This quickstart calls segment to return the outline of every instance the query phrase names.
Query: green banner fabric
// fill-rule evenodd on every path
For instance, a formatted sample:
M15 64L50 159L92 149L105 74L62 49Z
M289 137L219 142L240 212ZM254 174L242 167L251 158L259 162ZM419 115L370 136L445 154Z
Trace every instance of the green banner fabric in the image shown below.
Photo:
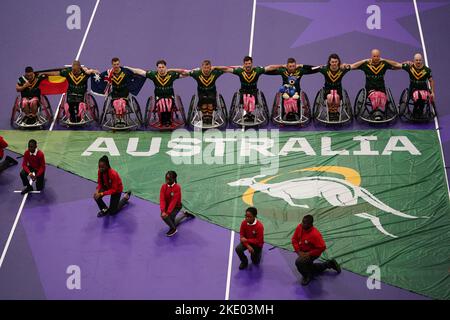
M348 270L367 276L378 268L381 281L438 299L450 299L450 215L449 196L438 137L434 130L381 130L313 132L266 130L192 132L181 130L173 133L140 131L121 133L90 131L0 131L12 151L23 153L29 139L33 137L44 152L48 163L91 180L97 180L97 160L103 155L108 155L112 166L120 173L126 189L131 189L135 195L159 203L159 192L166 170L176 170L183 193L183 206L200 217L215 224L238 231L247 206L258 207L258 216L265 226L265 242L292 251L291 236L304 215L311 213L328 246L323 258L335 257Z

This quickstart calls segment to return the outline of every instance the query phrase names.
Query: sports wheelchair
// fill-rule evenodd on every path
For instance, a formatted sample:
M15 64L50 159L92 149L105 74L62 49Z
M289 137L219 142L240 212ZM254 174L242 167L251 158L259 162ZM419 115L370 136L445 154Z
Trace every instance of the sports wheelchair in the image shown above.
M313 116L314 120L327 125L342 124L346 124L351 122L353 118L353 114L352 105L348 94L346 90L342 88L342 96L336 113L330 112L327 101L325 88L322 88L316 95L313 106Z
M48 99L45 95L41 95L39 98L37 116L36 121L32 120L25 113L22 106L22 99L21 95L18 95L15 100L12 110L11 118L10 123L13 128L26 129L42 129L50 125L53 119L53 112L50 103Z

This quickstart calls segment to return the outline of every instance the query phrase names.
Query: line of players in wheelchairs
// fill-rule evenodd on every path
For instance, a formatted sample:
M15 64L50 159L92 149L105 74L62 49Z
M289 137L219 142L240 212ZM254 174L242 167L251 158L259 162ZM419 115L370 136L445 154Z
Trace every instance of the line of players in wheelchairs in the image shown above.
M288 58L286 65L271 65L264 67L254 67L252 57L246 56L243 60L243 66L212 66L210 60L204 60L199 68L191 70L181 69L168 69L165 60L156 61L157 71L128 67L122 67L118 58L112 58L112 68L100 74L97 70L82 67L78 61L74 61L72 67L56 72L46 72L37 75L28 67L24 76L19 79L17 89L23 96L16 100L15 109L20 110L13 119L16 126L41 126L45 122L51 121L52 113L47 97L39 95L36 84L44 75L59 75L67 78L69 86L59 109L58 120L69 126L84 125L97 120L102 127L115 130L138 128L143 124L159 130L172 130L187 124L192 127L204 129L225 127L229 121L236 126L246 127L265 126L270 120L279 125L305 125L312 119L327 124L346 124L354 118L371 123L387 123L399 116L408 121L424 122L432 120L436 114L434 102L434 82L429 68L425 66L421 54L415 54L413 61L398 62L380 57L380 51L374 48L371 52L371 58L348 64L343 64L337 54L330 54L326 65L316 66L297 64L294 58ZM402 92L398 107L395 102L390 89L385 87L384 78L386 70L402 69L408 72L410 79L410 86ZM229 117L223 97L217 91L215 82L224 73L231 73L239 76L241 87L233 96ZM135 96L131 94L129 88L136 75L153 81L155 87L154 96L148 97L144 118ZM258 77L263 74L281 75L283 83L275 97L271 115L264 95L257 87ZM173 84L175 80L184 77L193 77L198 85L196 94L191 98L187 120L180 96L174 94ZM353 108L347 92L342 86L342 79L347 72L355 69L363 70L366 77L365 87L358 92ZM307 95L300 87L300 80L303 75L320 72L325 78L324 87L317 93L312 107ZM95 81L107 81L109 87L101 117L94 97L87 90L87 78L93 74Z

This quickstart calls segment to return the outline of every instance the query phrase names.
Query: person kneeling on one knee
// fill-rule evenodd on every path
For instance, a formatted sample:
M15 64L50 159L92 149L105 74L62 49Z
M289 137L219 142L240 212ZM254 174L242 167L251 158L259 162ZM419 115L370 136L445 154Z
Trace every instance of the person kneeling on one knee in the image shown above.
M183 219L188 218L194 218L195 216L189 212L185 211L183 215L176 219L177 215L182 209L182 201L181 186L177 182L177 175L175 171L168 171L165 176L165 183L161 186L160 193L160 203L161 217L164 222L169 226L169 230L166 234L166 236L170 237L177 233L177 227Z
M127 191L122 199L120 199L123 189L122 181L117 171L111 168L108 157L105 155L99 159L98 168L98 185L94 194L94 198L100 210L97 215L99 218L109 214L113 215L119 212L125 204L127 204L131 194L131 191ZM108 207L105 203L102 198L110 194L110 206Z
M264 226L260 221L256 219L257 213L257 209L253 207L248 207L245 214L245 219L242 221L240 229L240 244L234 249L239 257L241 262L239 268L240 270L245 269L248 265L248 259L244 253L247 249L250 253L252 262L257 265L260 263L264 241Z
M5 158L3 159L4 154L4 150L7 146L8 148L8 143L6 142L2 136L0 136L0 160L4 159L0 163L0 173L6 169L10 167L18 164L18 162L16 160L9 156L5 156Z
M334 259L325 261L327 262L314 263L314 260L320 257L320 256L327 247L321 234L313 225L313 216L307 215L302 218L302 223L298 225L292 238L292 244L296 253L299 255L295 262L297 268L299 272L303 277L301 284L306 286L312 279L313 275L319 274L329 268L335 269L339 274L341 271L339 264Z
M40 150L38 150L36 140L32 139L28 141L28 148L25 152L23 157L22 168L20 175L24 188L21 193L23 195L34 190L28 179L30 178L32 181L36 181L36 189L39 191L43 190L44 186L45 176L45 170L46 166L44 153Z

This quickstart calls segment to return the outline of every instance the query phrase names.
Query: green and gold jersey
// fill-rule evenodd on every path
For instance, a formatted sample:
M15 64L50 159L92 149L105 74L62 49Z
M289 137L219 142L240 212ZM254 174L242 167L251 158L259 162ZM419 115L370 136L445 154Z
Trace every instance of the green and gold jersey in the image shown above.
M111 80L112 89L112 93L111 94L113 99L120 98L127 98L129 94L129 90L128 86L129 82L133 77L133 73L129 69L123 68L121 67L120 71L117 73L112 73Z
M336 71L332 71L329 66L323 66L319 68L319 72L324 76L325 80L324 86L325 90L337 90L341 91L342 89L342 80L345 74L350 71L350 68L339 69Z
M67 68L60 71L60 76L61 76L66 78L68 82L68 86L67 95L75 95L84 96L87 90L87 85L89 77L82 69L78 75L75 75L72 70L72 68Z
M289 80L289 77L293 77L295 78L297 82L299 82L302 76L308 74L313 74L318 72L319 70L318 69L312 70L313 66L309 65L304 65L296 68L294 72L289 72L286 67L277 68L276 70L272 71L266 72L267 75L279 75L282 77L283 85L288 84Z
M410 66L409 64L402 64L402 69L408 72L410 80L410 90L427 90L428 88L428 83L427 83L430 78L432 78L432 74L431 69L425 66L424 65L421 69L417 69L414 65Z
M162 97L166 98L174 95L173 85L174 81L180 77L180 73L173 71L169 71L163 76L159 75L158 71L150 71L150 70L146 72L146 78L147 78L153 81L155 87L154 92L155 97L161 98Z
M37 75L39 76L35 76L33 80L28 82L32 85L21 92L21 97L24 98L40 97L41 93L39 86L42 80L46 78L46 76L44 75ZM25 76L21 76L18 80L18 84L21 86L25 85L26 80Z
M243 68L240 67L238 68L233 69L233 74L234 74L238 75L240 80L241 86L241 90L246 91L256 91L257 89L257 82L260 76L261 75L265 73L265 68L263 67L253 67L251 71L250 72L246 72Z
M385 91L385 87L384 76L387 70L393 69L392 65L391 65L384 61L381 61L379 64L375 65L368 62L364 62L361 66L357 67L364 72L366 77L366 82L365 87L367 91L373 90L380 91Z
M197 85L197 90L199 95L215 95L217 91L216 89L216 85L215 84L217 79L224 73L222 70L218 70L216 69L212 70L208 76L204 75L202 71L198 69L194 70L193 70L189 73L189 77L190 76L196 80L198 87Z

